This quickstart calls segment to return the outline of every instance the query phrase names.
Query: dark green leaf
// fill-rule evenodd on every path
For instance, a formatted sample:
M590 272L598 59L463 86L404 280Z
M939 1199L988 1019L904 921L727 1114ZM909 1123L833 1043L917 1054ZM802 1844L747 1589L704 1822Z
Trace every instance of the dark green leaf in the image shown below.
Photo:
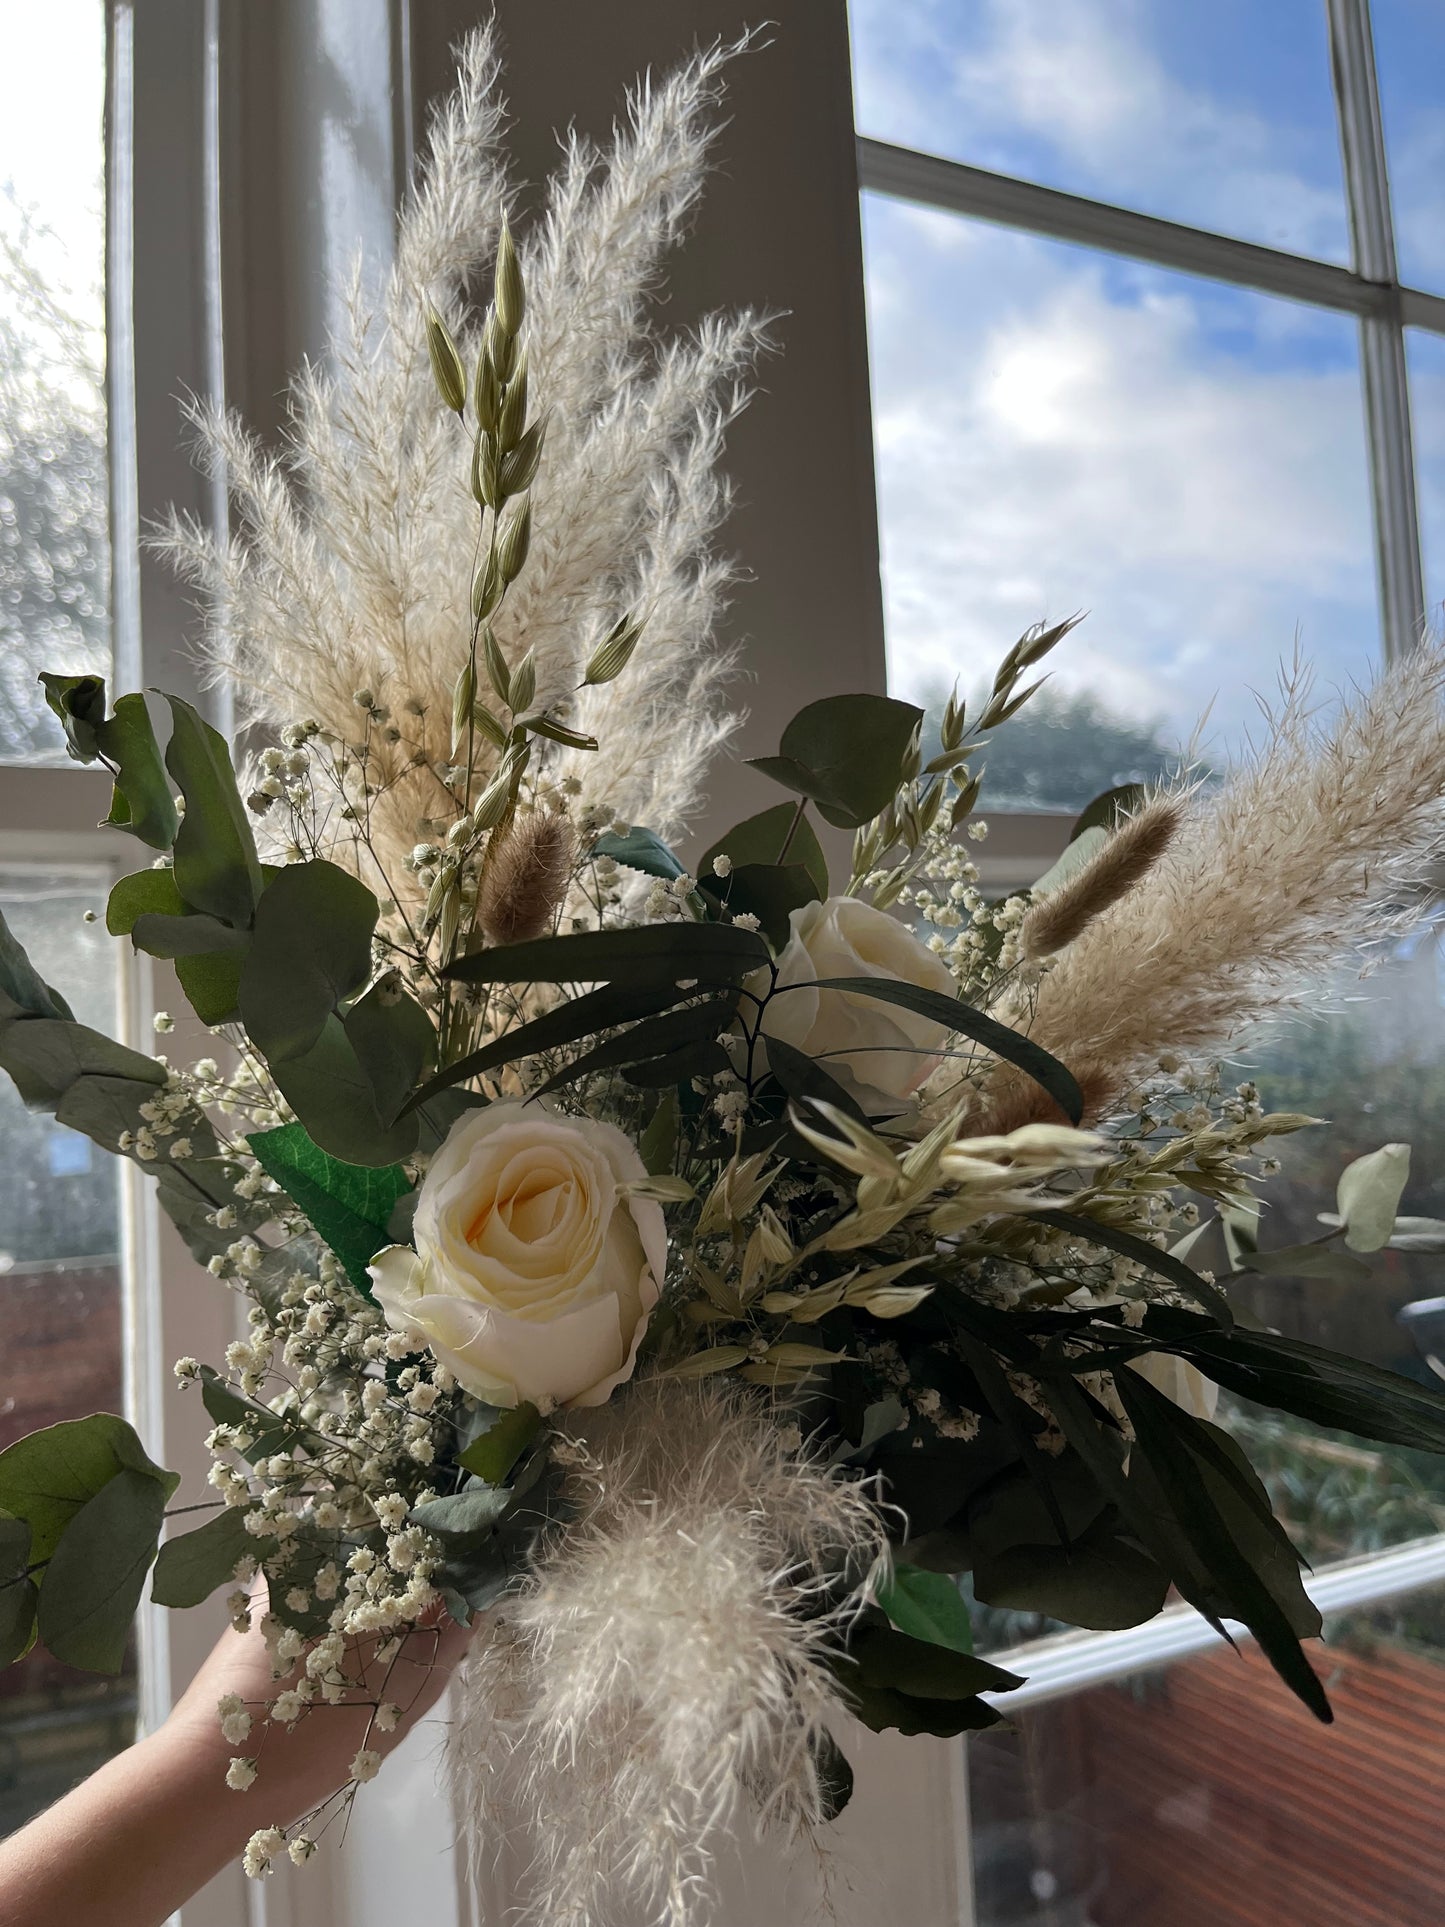
M972 1576L975 1594L982 1603L1004 1610L1037 1613L1090 1630L1116 1630L1140 1625L1153 1618L1164 1605L1170 1582L1168 1574L1139 1546L1101 1521L1068 1545L1024 1543L1003 1546L975 1562Z
M224 1506L199 1527L162 1544L154 1568L151 1597L155 1603L175 1609L199 1605L222 1585L233 1581L237 1566L244 1557L255 1552L257 1543L245 1527L245 1508Z
M33 1017L73 1020L73 1014L68 1004L60 994L42 980L25 952L0 914L0 994L19 1011Z
M36 1610L38 1591L33 1581L27 1577L0 1584L0 1667L8 1666L27 1652L34 1642Z
M771 865L781 862L786 845L786 862L804 866L821 897L827 896L829 879L826 860L815 832L805 813L794 830L797 806L784 802L755 815L735 826L706 851L699 864L700 887L717 896L726 895L728 880L712 877L713 858L725 854L736 868L758 864Z
M123 1666L128 1635L164 1521L167 1492L155 1479L126 1466L77 1510L64 1528L41 1581L37 1617L39 1637L57 1660L86 1670L115 1674Z
M138 917L144 914L178 916L185 914L186 909L171 867L149 868L122 876L111 889L107 903L106 926L110 934L117 936L130 934Z
M298 1122L270 1131L250 1134L247 1142L263 1169L306 1215L318 1234L341 1261L352 1284L364 1294L371 1295L367 1265L388 1241L388 1224L395 1205L413 1186L400 1164L380 1168L347 1164L322 1151Z
M854 1776L848 1760L830 1733L825 1729L819 1733L815 1746L815 1766L818 1782L821 1819L826 1823L836 1820L850 1802L854 1788Z
M702 887L716 904L725 901L730 915L755 915L775 949L781 949L789 938L791 912L819 899L818 887L804 864L790 862L785 865L746 864L734 869L726 880L709 878Z
M965 1035L1027 1074L1050 1095L1073 1124L1077 1124L1082 1114L1082 1098L1073 1075L1055 1058L1024 1035L990 1017L967 1002L891 978L861 977L826 979L786 987L841 990L886 1002L933 1019L954 1033Z
M550 937L480 951L457 960L442 973L453 980L480 983L584 983L623 979L631 986L643 981L671 983L691 978L714 983L734 982L769 962L769 949L761 936L732 926L677 923Z
M95 1414L82 1419L62 1422L21 1438L0 1453L0 1509L28 1523L32 1531L31 1560L37 1564L49 1559L66 1526L95 1495L124 1469L149 1479L162 1494L162 1506L177 1478L151 1466L131 1426L113 1414Z
M531 1443L541 1428L541 1417L536 1407L529 1403L524 1403L501 1413L492 1425L473 1440L457 1457L458 1466L494 1486L501 1486L523 1452Z
M650 1175L670 1174L673 1170L678 1128L678 1105L675 1091L669 1090L662 1096L639 1142L639 1151Z
M810 1112L810 1103L816 1101L831 1105L859 1122L867 1122L855 1098L840 1085L823 1066L795 1047L778 1038L769 1036L764 1039L767 1050L768 1070L777 1083L815 1125L821 1121Z
M343 1021L346 1034L370 1083L379 1117L388 1124L398 1116L435 1054L436 1036L431 1020L405 988L398 971L386 971L347 1012Z
M236 951L177 958L174 967L181 986L196 1015L203 1024L212 1027L241 1019L238 1005L240 978L244 958L242 952Z
M897 1630L914 1639L970 1655L973 1650L972 1628L968 1609L954 1580L944 1575L923 1570L904 1563L896 1563L890 1583L879 1591L877 1603Z
M44 690L46 702L62 723L69 756L80 763L94 763L98 758L97 730L105 723L106 689L104 679L94 675L68 676L42 671L39 678Z
M779 756L751 759L751 765L788 788L814 801L825 819L837 827L858 828L879 814L897 794L903 759L924 717L920 708L894 699L864 694L850 694L824 698L804 707L783 730Z
M179 819L143 695L132 693L116 699L113 716L94 731L97 747L116 772L111 806L106 825L125 829L156 850L170 850L177 837Z
M316 1046L338 1003L362 989L372 972L372 939L378 916L377 900L364 884L337 865L320 859L284 868L267 887L256 907L253 940L240 976L239 1005L248 1035L274 1069L278 1061L302 1058Z
M403 1111L403 1115L456 1084L522 1058L568 1045L598 1032L668 1008L686 994L671 985L663 986L650 982L640 987L623 983L608 983L580 996L568 998L536 1018L510 1028L477 1051L444 1068L419 1091Z
M848 1651L868 1685L890 1689L924 1699L965 1699L982 1692L1004 1692L1023 1684L1021 1677L950 1645L909 1636L890 1626L866 1624L856 1629L849 1638ZM919 1575L936 1579L939 1575Z
M652 830L634 826L624 834L607 834L599 838L591 851L592 857L607 857L624 866L670 882L685 873L683 865L667 845Z
M711 1078L730 1069L731 1061L720 1043L705 1039L699 1042L683 1045L667 1053L624 1067L621 1074L625 1081L639 1089L662 1090L702 1078Z
M1148 785L1132 782L1114 787L1095 797L1079 814L1070 828L1067 841L1071 843L1089 829L1098 828L1110 831L1117 827L1121 819L1137 811L1148 794Z
M1143 1472L1146 1504L1151 1483L1174 1527L1186 1541L1191 1559L1173 1564L1170 1575L1185 1597L1216 1620L1229 1615L1247 1625L1282 1679L1323 1723L1333 1718L1323 1687L1302 1651L1290 1615L1280 1604L1270 1582L1278 1577L1273 1567L1267 1581L1236 1536L1237 1513L1234 1507L1221 1508L1221 1487L1206 1477L1204 1464L1191 1447L1188 1427L1195 1422L1136 1373L1120 1371L1114 1381L1135 1433L1129 1483L1137 1486Z
M582 1054L544 1083L535 1094L544 1095L595 1072L627 1065L641 1065L670 1053L713 1042L727 1029L736 1012L735 1000L725 995L711 998L662 1015L641 1021Z
M248 817L238 789L226 741L188 703L168 695L174 725L165 755L166 766L185 799L186 809L174 839L174 875L181 896L188 905L241 929L250 924L262 887L261 870Z

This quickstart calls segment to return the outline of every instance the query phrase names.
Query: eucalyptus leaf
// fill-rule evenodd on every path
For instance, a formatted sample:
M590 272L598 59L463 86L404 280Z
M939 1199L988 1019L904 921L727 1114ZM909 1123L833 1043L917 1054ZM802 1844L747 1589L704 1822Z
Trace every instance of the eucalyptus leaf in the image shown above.
M608 833L598 839L590 852L593 857L607 857L624 866L667 881L672 881L686 872L684 866L668 846L655 832L641 827L632 827L624 833Z
M1345 1244L1355 1252L1372 1252L1386 1246L1393 1232L1396 1212L1409 1175L1410 1145L1390 1142L1350 1163L1340 1175L1337 1188L1337 1210L1344 1226Z
M343 1020L346 1035L370 1083L378 1114L383 1122L392 1122L405 1106L424 1070L429 1067L435 1055L436 1034L431 1020L405 988L399 972L392 970L381 976L347 1012Z
M131 692L116 699L113 716L95 730L96 745L114 770L114 791L106 826L125 829L153 849L169 850L177 838L179 818L143 695Z
M98 761L100 752L96 734L105 722L106 688L104 678L91 674L72 676L42 671L39 676L47 704L60 720L65 734L68 755L75 761L88 764Z
M32 1532L31 1563L47 1562L70 1521L112 1480L125 1470L149 1480L161 1492L162 1508L177 1478L150 1464L132 1427L121 1417L104 1413L59 1423L21 1438L0 1453L0 1509L29 1525Z
M199 1526L162 1544L154 1566L151 1595L153 1602L169 1608L187 1608L200 1604L225 1583L234 1583L236 1569L242 1559L256 1550L256 1541L246 1529L244 1508L225 1505Z
M728 879L713 877L712 864L717 856L728 856L735 871L744 866L760 865L801 864L812 880L819 899L828 895L829 876L825 855L805 811L800 819L796 804L781 803L744 820L711 845L699 862L699 888L721 901L728 894Z
M1089 802L1076 818L1069 832L1070 842L1076 840L1085 832L1097 826L1108 832L1117 828L1121 820L1137 811L1148 795L1148 786L1138 782L1129 782L1108 789Z
M23 1656L34 1643L38 1590L31 1578L25 1577L0 1583L0 1667L6 1667Z
M268 1066L279 1089L314 1142L334 1158L356 1165L391 1165L413 1154L420 1134L419 1112L388 1125L379 1115L370 1078L363 1067L338 1015L329 1015L314 1046L303 1055L273 1059Z
M249 1037L274 1069L278 1061L304 1058L316 1045L337 1005L364 987L372 970L372 939L379 911L375 896L355 876L322 858L284 868L265 890L256 908L252 943L241 972L238 1002Z
M174 696L166 697L172 713L172 732L165 754L165 764L185 799L186 809L174 839L174 878L186 904L241 929L250 923L263 885L261 869L247 813L240 797L228 748L222 736L189 704Z
M1089 1630L1121 1630L1145 1623L1161 1610L1169 1591L1170 1576L1137 1544L1101 1521L1069 1545L1029 1543L1002 1545L974 1564L974 1594L983 1603L1002 1610L1037 1613Z
M780 865L744 864L734 869L726 880L707 879L707 895L720 906L725 901L728 913L734 917L745 914L755 916L775 949L782 949L790 936L792 912L819 899L820 892L808 868L799 861Z
M1058 859L1033 885L1033 895L1040 897L1051 896L1080 871L1105 847L1109 840L1109 833L1100 826L1088 828L1072 839Z
M29 1102L51 1110L75 1081L86 1076L103 1076L156 1087L165 1085L166 1071L152 1059L76 1022L63 1019L26 1018L0 1023L0 1065L19 1081L24 1075Z
M66 1000L39 976L25 951L0 914L0 993L21 1011L33 1017L73 1020L73 1014Z
M872 820L894 799L901 779L903 760L924 718L918 707L892 698L863 694L845 694L816 700L798 713L783 731L778 756L749 759L751 765L787 788L814 801L823 817L836 827L857 828Z
M1370 1267L1348 1251L1332 1250L1317 1244L1305 1244L1264 1251L1243 1252L1238 1260L1241 1269L1267 1276L1282 1276L1321 1280L1341 1284L1358 1283L1370 1276Z
M40 1584L37 1617L39 1638L57 1660L86 1670L114 1674L122 1669L129 1632L164 1522L167 1491L157 1480L127 1466L120 1470L74 1513L62 1530Z
M480 1535L490 1535L512 1502L513 1494L509 1488L480 1483L455 1494L427 1501L411 1509L410 1518L425 1530L444 1539L470 1539Z

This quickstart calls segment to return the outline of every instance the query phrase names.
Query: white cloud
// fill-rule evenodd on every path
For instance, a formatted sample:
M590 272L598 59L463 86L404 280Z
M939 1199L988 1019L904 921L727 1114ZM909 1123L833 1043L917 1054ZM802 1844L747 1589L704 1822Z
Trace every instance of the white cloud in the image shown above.
M861 126L891 138L1187 222L1331 258L1346 258L1347 240L1322 13L1312 34L1308 15L1285 25L1300 28L1290 93L1274 90L1264 113L1245 98L1253 46L1234 47L1238 27L1222 25L1214 32L1229 44L1232 97L1224 98L1198 78L1199 62L1165 46L1166 12L1153 0L922 0L852 0ZM1202 8L1191 29L1208 43L1211 31Z
M1215 740L1235 739L1255 708L1248 689L1270 689L1298 631L1327 683L1365 674L1379 649L1363 432L1350 322L1306 315L1282 327L1270 302L943 216L874 200L866 212L875 412L891 660L896 684L911 689L958 674L967 686L980 678L1027 623L1087 607L1090 619L1054 658L1061 683L1092 687L1120 709L1165 717L1182 737L1213 701Z

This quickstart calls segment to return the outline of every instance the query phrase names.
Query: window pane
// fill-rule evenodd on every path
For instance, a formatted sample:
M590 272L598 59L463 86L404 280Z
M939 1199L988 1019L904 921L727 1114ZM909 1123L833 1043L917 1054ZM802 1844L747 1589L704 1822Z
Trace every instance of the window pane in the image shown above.
M1445 289L1445 206L1439 189L1445 161L1445 104L1439 81L1445 65L1445 16L1436 0L1372 0L1376 61L1388 147L1400 276L1407 283L1434 291Z
M865 198L865 243L890 675L900 694L932 699L957 677L966 692L980 688L1011 641L1030 623L1084 609L1089 619L1050 659L1055 678L1046 699L992 743L984 805L1072 808L1124 776L1153 773L1213 705L1201 744L1207 760L1223 762L1258 718L1254 690L1270 694L1297 638L1325 693L1378 661L1379 638L1355 324L1342 316L871 196Z
M1349 243L1322 0L1211 0L988 0L966 7L955 0L850 0L858 126L863 134L1286 250L1347 262Z
M104 166L105 10L101 0L53 0L42 9L25 0L0 0L0 762L62 760L59 732L35 682L38 670L108 673L110 656L106 443L104 388Z
M1445 485L1445 337L1419 330L1406 330L1406 339L1426 597L1432 625L1438 629L1445 620Z
M26 1110L7 1079L0 1093L0 1357L4 1362L0 1449L37 1428L100 1410L120 1411L122 1396L122 1316L119 1199L116 1165L80 1135ZM74 1672L36 1647L26 1660L0 1673L0 1834L11 1831L128 1743L133 1736L136 1686L133 1658L115 1679ZM80 1019L113 1034L118 1021L115 950L102 922L84 923L84 911L103 909L107 878L97 871L10 867L0 869L0 910L44 977L64 994Z
M1445 1915L1445 1838L1437 1821L1445 1785L1445 1594L1433 1590L1345 1618L1327 1628L1328 1648L1314 1657L1326 1672L1337 1724L1324 1729L1287 1693L1252 1646L1235 1655L1227 1647L1017 1714L1015 1725L971 1737L968 1752L978 1927L1354 1927L1434 1927Z

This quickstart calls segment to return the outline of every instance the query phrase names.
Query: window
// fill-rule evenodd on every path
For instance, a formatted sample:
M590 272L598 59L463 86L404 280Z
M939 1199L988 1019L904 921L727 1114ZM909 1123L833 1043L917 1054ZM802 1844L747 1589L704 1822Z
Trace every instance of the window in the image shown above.
M951 5L851 0L890 684L919 701L978 686L1023 626L1084 608L1090 618L1052 661L1053 688L989 746L992 886L1027 884L1092 793L1166 768L1207 708L1196 756L1226 766L1297 639L1323 696L1412 644L1445 593L1445 311L1438 183L1445 119L1430 81L1442 43L1438 8L1407 0L1353 0L1288 0L1266 9L1157 0ZM1234 1407L1226 1415L1246 1435L1285 1520L1313 1563L1340 1723L1325 1735L1182 1606L1147 1628L1091 1636L980 1608L979 1643L1005 1650L1030 1683L1007 1701L1018 1724L969 1746L977 1919L1099 1922L1425 1922L1439 1918L1442 1870L1416 1830L1445 1678L1445 1479L1437 1462ZM1258 1044L1240 1064L1272 1105L1330 1117L1333 1131L1287 1144L1265 1242L1310 1236L1346 1161L1391 1135L1416 1145L1408 1210L1434 1213L1444 1141L1442 939L1429 929L1398 947L1370 983L1333 985L1327 1014ZM1363 1281L1259 1279L1246 1302L1275 1327L1425 1378L1436 1331L1420 1302L1440 1295L1438 1256L1386 1252Z

